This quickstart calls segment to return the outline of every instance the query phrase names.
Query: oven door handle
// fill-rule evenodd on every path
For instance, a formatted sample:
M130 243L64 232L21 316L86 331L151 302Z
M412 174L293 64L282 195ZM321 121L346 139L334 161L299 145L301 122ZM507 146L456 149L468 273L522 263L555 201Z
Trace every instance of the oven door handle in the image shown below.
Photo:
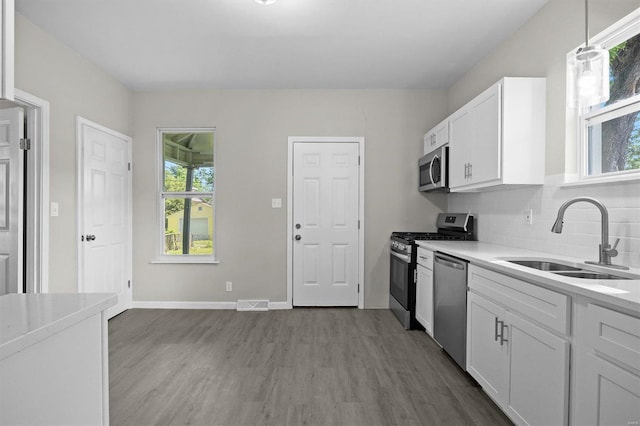
M440 158L436 155L434 155L434 156L429 163L429 175L431 182L432 185L436 185L435 184L432 172L434 160L435 160Z
M391 251L391 255L400 259L406 263L410 263L410 257L406 255L401 254Z

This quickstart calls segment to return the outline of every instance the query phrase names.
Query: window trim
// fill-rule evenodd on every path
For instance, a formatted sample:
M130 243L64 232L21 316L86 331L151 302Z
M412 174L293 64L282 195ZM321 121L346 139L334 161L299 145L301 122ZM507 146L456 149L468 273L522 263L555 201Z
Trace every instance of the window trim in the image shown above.
M565 186L574 185L611 183L633 180L640 180L640 169L627 170L596 175L588 175L588 123L599 123L613 118L624 111L631 112L640 108L640 94L632 97L594 111L590 111L586 108L575 108L567 105L567 114L571 123L575 126L574 136L571 138L576 148L576 162L577 172L574 178L565 180ZM600 45L607 50L616 45L640 33L640 9L637 9L590 39L590 43ZM584 43L567 53L567 64L577 49L585 44ZM568 97L570 89L567 78L566 92Z
M217 211L216 192L217 182L216 169L217 157L216 153L217 149L216 127L157 127L156 132L156 201L157 221L156 219L155 258L149 263L156 264L218 264L217 229ZM164 166L163 143L163 134L168 133L210 133L214 134L213 152L214 186L212 192L164 192ZM164 254L164 231L165 227L164 208L164 200L167 195L180 197L181 196L197 196L211 197L213 201L213 216L212 220L213 232L212 241L213 247L213 251L211 255L168 255Z

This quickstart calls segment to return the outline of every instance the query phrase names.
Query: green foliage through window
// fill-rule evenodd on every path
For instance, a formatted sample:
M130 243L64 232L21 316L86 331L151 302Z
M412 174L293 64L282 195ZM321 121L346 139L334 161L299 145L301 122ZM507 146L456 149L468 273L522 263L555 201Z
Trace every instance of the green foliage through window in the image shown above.
M198 131L183 130L178 131L160 131L160 140L162 156L162 187L160 196L162 200L164 229L163 230L164 239L162 253L166 255L214 255L214 205L215 195L214 130Z

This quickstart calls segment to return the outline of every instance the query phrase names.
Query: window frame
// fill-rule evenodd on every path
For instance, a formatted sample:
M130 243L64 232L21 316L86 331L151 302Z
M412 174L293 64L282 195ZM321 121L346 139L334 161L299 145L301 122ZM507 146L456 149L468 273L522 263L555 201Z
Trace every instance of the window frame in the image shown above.
M576 144L577 164L577 184L617 182L629 180L640 180L640 169L627 170L590 175L588 173L590 149L589 148L588 129L590 125L601 123L635 111L640 111L640 95L636 95L626 99L593 111L589 107L583 108L567 107L568 112L575 126L576 131L574 138ZM640 33L640 8L625 17L590 39L590 44L598 44L607 50ZM567 64L576 51L584 43L567 53ZM567 97L571 90L567 79Z
M157 127L156 132L156 161L157 165L156 178L156 202L157 206L156 242L156 254L151 263L198 264L215 264L219 263L218 257L216 215L217 208L216 191L217 184L216 169L217 157L216 152L217 148L216 127ZM167 133L214 133L213 149L214 186L211 192L164 191L164 145L163 136ZM164 199L169 198L202 198L211 198L213 203L212 210L212 243L213 247L211 255L195 254L168 255L164 253L165 219L164 214Z

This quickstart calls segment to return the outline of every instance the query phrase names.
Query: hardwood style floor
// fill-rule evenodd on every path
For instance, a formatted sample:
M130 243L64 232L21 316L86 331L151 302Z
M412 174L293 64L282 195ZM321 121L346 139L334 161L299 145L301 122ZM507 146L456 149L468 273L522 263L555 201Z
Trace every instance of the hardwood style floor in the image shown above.
M296 309L283 311L247 312L203 310L130 310L109 321L110 369L110 419L112 425L190 424L201 425L503 425L511 423L472 380L458 368L423 331L405 331L389 310L326 309Z

